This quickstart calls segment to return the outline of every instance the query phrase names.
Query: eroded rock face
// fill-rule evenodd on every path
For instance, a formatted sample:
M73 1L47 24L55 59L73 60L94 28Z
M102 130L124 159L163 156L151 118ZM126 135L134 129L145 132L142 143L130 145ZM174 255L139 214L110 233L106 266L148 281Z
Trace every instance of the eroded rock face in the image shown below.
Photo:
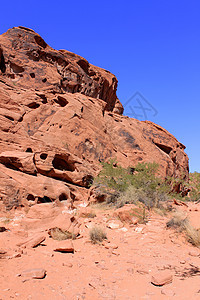
M116 96L117 80L111 73L91 65L83 58L65 50L57 51L48 46L42 38L32 30L20 27L9 30L0 37L0 180L0 196L2 201L8 209L12 206L60 200L74 201L86 199L90 184L101 168L100 161L107 161L111 158L115 158L124 167L133 166L140 162L157 162L160 166L159 172L162 177L169 176L179 177L183 175L186 181L188 177L188 158L184 151L185 147L164 129L157 125L147 121L143 122L120 115L124 110Z
M75 93L77 92L85 95L104 100L106 103L106 109L112 111L115 107L115 112L123 113L123 108L116 96L117 84L117 80L115 76L108 71L101 69L90 64L83 58L75 54L65 50L61 50L57 51L48 46L44 40L36 33L32 30L22 27L14 27L0 37L0 45L2 46L3 52L0 49L0 55L1 59L0 64L0 68L7 78L12 79L20 87L37 89L50 88L54 91L62 93L65 92ZM66 104L62 99L57 99L61 106Z

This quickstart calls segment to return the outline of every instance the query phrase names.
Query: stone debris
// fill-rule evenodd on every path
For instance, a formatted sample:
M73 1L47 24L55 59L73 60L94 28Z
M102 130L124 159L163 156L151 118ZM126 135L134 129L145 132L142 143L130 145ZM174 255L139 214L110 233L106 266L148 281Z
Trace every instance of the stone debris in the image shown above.
M25 277L35 279L43 279L46 275L46 270L41 268L34 268L32 269L28 269L23 271L18 275L17 276Z
M65 240L63 241L59 241L55 242L55 245L53 250L57 252L74 253L74 248L73 243L69 240Z
M173 277L171 273L167 270L163 271L161 271L154 274L151 279L151 283L157 286L162 286L167 284L172 283Z

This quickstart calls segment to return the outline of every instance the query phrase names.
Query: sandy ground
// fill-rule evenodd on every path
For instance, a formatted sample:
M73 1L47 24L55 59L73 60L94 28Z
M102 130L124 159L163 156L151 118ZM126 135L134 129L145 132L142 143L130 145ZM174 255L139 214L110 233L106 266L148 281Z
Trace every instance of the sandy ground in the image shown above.
M147 224L140 224L132 225L124 224L115 229L107 228L111 219L118 224L118 220L112 218L112 211L96 210L97 216L92 219L79 217L80 227L80 237L72 241L74 248L74 253L63 253L54 251L56 241L49 237L47 229L51 227L55 214L51 215L53 204L36 205L35 212L39 209L40 214L29 217L23 210L18 210L9 214L0 215L0 226L5 226L8 230L0 233L0 250L7 252L1 255L0 262L0 299L4 300L11 299L32 299L36 300L43 299L71 299L106 299L110 300L115 299L125 300L132 299L178 299L182 300L193 299L200 299L200 250L187 242L184 237L173 230L166 228L166 223L169 218L158 215L151 215ZM106 230L108 240L102 244L91 244L89 240L89 231L96 223ZM156 286L151 283L152 275L157 272L162 273L165 269L173 276L172 283L161 286ZM200 205L190 204L189 208L179 207L189 216L192 223L198 228L200 221ZM41 244L34 248L16 246L19 243L36 234L43 234L47 238ZM42 268L46 270L46 276L42 279L36 279L20 276L23 271L34 268ZM66 211L64 206L57 210L58 217ZM42 214L42 209L49 212Z

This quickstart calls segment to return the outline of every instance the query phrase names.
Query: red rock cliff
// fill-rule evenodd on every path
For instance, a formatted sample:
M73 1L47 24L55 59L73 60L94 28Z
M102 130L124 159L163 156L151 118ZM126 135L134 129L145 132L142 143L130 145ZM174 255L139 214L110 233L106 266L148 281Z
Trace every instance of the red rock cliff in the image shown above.
M116 77L109 72L89 64L84 58L64 50L55 50L48 46L42 38L31 29L18 27L9 30L4 34L0 36L0 168L0 196L2 201L8 208L26 201L38 201L38 202L70 199L75 201L84 199L89 184L100 169L99 161L108 160L115 157L123 167L133 166L139 162L157 162L160 166L159 172L163 177L168 176L178 177L184 175L186 181L188 177L188 158L184 151L185 147L163 128L150 122L143 122L123 116L123 108L116 95L117 83Z

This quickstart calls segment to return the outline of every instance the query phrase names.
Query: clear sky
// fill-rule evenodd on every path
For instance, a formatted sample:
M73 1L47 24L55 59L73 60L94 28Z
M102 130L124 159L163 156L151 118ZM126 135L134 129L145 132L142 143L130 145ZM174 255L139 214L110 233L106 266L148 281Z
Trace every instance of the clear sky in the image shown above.
M49 45L56 49L66 49L85 57L90 63L109 70L117 76L119 82L118 87L118 97L124 105L133 96L126 108L125 112L130 114L130 107L135 112L139 119L145 119L144 115L139 117L141 111L134 108L144 101L142 106L150 110L145 110L147 119L161 125L174 135L181 142L187 146L186 151L190 159L190 171L200 171L200 41L200 0L164 0L96 1L40 0L29 1L11 0L9 1L1 1L0 34L12 27L21 25L33 29L41 35ZM140 93L134 96L136 92Z

